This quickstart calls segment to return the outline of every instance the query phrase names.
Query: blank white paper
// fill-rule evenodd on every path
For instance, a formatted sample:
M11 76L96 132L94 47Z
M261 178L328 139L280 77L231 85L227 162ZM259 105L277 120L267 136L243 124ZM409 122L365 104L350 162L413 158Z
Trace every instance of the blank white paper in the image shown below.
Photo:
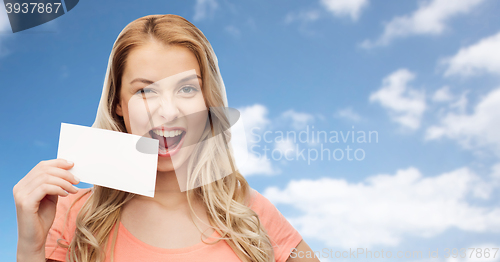
M154 197L157 169L158 154L152 154L142 153L135 149L140 138L141 146L145 152L154 152L158 150L159 141L155 139L142 137L137 135L102 129L82 126L71 124L61 123L60 135L58 149L57 158L62 158L74 162L74 167L68 171L77 176L83 182L102 186L151 197Z

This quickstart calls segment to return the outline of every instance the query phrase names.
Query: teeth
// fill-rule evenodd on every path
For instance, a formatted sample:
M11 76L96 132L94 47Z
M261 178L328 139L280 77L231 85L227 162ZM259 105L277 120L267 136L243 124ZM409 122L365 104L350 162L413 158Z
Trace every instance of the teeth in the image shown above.
M178 136L184 131L180 130L176 130L168 131L163 130L153 129L153 132L158 135L166 137L173 137Z

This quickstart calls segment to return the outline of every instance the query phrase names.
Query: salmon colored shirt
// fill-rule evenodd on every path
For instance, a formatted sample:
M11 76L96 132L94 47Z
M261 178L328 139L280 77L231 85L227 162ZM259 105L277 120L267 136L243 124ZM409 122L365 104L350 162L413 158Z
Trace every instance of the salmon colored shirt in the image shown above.
M232 249L224 240L212 245L201 242L193 246L175 249L166 249L152 246L141 241L132 235L120 221L114 254L114 261L121 262L134 262L195 261L216 262L223 261L227 262L236 261L241 261ZM262 225L268 233L274 250L275 260L279 262L283 262L287 260L293 248L297 246L302 239L301 235L295 229L269 200L252 188L249 207L257 213ZM63 243L69 244L74 236L76 215L85 201L89 197L90 193L81 198L71 209L67 222L65 215L72 202L79 196L88 191L88 189L82 189L76 194L71 194L66 197L59 197L55 220L49 232L45 247L46 258L58 261L65 261L67 249L59 246L56 241L61 238ZM215 231L210 238L204 241L211 242L221 236ZM108 251L114 232L114 227L108 239ZM109 250L106 254L106 262L110 261Z

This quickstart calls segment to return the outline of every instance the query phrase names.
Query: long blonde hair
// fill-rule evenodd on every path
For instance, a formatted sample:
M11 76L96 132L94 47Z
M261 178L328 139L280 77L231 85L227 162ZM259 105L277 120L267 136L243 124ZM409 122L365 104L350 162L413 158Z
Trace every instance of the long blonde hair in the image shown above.
M191 157L188 163L188 172L192 175L188 182L191 186L199 182L202 186L187 191L190 209L194 213L190 198L202 200L208 211L209 221L222 238L217 241L224 239L242 261L274 261L274 253L270 240L257 215L247 204L250 188L244 177L237 171L226 176L222 176L227 166L221 165L219 160L224 157L226 146L221 139L210 139L198 147L196 157ZM184 18L176 15L149 15L133 21L122 30L114 44L110 55L101 98L93 127L123 132L127 132L123 118L116 114L115 110L119 99L121 80L123 74L127 56L132 49L153 40L158 40L167 45L177 45L186 47L195 55L199 63L203 85L202 90L207 107L222 107L227 106L225 90L217 63L217 59L210 44L201 31ZM80 210L77 216L75 234L69 245L58 244L68 248L67 260L77 262L103 262L106 256L105 252L112 228L117 234L121 208L135 194L95 185L88 193L91 194ZM111 245L111 261L113 261L113 253L116 237L115 233ZM202 136L208 136L210 132L204 132ZM231 137L227 131L224 135Z

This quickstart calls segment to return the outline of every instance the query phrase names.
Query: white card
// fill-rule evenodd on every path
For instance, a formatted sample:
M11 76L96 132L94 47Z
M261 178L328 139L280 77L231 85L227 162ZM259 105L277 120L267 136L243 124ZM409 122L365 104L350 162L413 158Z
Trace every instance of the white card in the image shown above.
M139 152L136 148L140 138L142 152L157 152L159 144L158 140L120 132L65 123L61 123L61 127L60 134L57 157L74 162L74 167L69 171L76 176L83 182L102 186L151 197L154 197L157 169L158 154L148 154Z

